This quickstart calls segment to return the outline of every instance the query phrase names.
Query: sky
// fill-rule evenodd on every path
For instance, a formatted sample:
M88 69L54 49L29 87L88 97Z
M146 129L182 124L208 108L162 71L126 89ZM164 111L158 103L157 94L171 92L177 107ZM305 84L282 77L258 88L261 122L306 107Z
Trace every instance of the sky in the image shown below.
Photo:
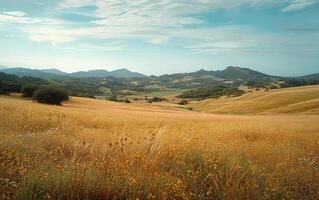
M196 71L201 69L212 70L219 70L231 66L237 66L249 68L273 75L294 76L315 73L319 73L319 0L35 0L0 0L0 65L14 67L25 67L42 69L49 68L55 68L68 72L83 70L101 69L110 70L124 68L150 75L155 75Z

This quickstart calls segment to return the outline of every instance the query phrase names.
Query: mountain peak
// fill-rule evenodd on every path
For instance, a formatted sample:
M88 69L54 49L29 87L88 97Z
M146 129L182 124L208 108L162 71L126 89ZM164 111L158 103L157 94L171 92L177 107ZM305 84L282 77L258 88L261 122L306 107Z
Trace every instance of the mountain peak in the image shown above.
M43 72L59 75L64 75L68 74L64 72L55 68L50 68L48 69L44 69L40 70Z
M92 70L84 71L85 72L109 72L107 70L101 69L96 69Z
M125 68L120 68L122 69L118 69L110 72L110 76L116 77L119 78L138 78L145 77L145 75L140 73L129 71L129 70Z
M216 75L221 78L228 79L261 79L273 77L263 73L249 69L250 68L243 68L236 66L230 66L225 69L220 71L216 71Z
M236 66L229 66L223 71L254 71L248 68L244 68Z
M126 68L122 68L118 69L111 72L116 72L120 71L125 72L131 72Z

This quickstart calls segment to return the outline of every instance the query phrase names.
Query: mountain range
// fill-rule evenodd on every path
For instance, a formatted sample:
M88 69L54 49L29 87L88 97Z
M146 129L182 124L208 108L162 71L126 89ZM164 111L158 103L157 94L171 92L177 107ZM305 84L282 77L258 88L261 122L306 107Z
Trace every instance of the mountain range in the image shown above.
M30 76L45 79L52 79L61 80L71 78L100 78L104 77L123 78L140 78L145 77L145 75L140 73L134 72L132 72L126 69L125 68L112 71L102 70L98 70L82 71L71 73L67 73L54 68L50 69L46 69L38 70L40 69L18 68L8 68L0 66L0 72L3 72L7 74L11 74L16 75L21 77L26 76Z
M262 80L285 79L287 77L282 77L265 74L257 71L252 70L248 68L236 67L230 66L223 70L212 71L202 70L204 69L195 72L185 73L167 74L159 76L147 76L143 74L137 72L133 72L128 70L124 68L112 71L103 70L103 69L98 70L80 71L72 73L68 73L54 68L48 69L42 69L16 68L11 68L3 66L0 66L0 72L16 75L20 77L29 76L48 80L52 79L57 80L63 80L73 78L103 78L107 77L118 78L129 78L133 79L138 78L142 78L149 79L153 81L157 81L178 84L184 82L194 82L192 83L207 81L222 81L226 80L239 81ZM319 78L319 73L294 78L301 79L305 79L310 80Z
M319 73L300 77L284 77L274 76L255 71L248 68L234 67L230 66L222 70L213 71L201 70L195 72L185 73L167 74L159 76L146 76L142 74L130 71L126 69L121 69L113 71L99 70L83 71L72 73L67 73L54 68L41 70L24 68L0 68L0 88L6 85L10 88L15 87L19 82L21 86L27 83L47 83L56 84L62 86L68 90L72 96L76 96L100 98L111 98L118 95L121 98L132 95L142 95L155 92L179 91L185 91L184 98L194 98L201 97L210 98L214 96L211 93L232 94L239 91L240 86L247 86L248 88L265 89L272 89L310 85L319 85Z

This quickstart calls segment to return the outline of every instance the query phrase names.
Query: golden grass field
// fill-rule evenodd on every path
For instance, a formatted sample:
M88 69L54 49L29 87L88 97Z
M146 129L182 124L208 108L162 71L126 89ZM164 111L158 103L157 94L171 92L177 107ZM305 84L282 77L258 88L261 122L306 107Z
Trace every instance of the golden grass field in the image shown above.
M315 108L293 115L281 114L289 111L274 106L276 115L223 115L183 110L171 106L140 103L127 104L81 98L74 98L60 106L43 105L17 97L0 96L0 199L165 199L319 199L319 115L315 115ZM275 91L267 93L271 96L266 102L257 94L249 94L234 100L234 104L239 104L252 95L256 95L255 104L269 105L271 100L281 100ZM297 98L309 103L308 98L298 93L293 96L289 89L278 92L285 92L289 102ZM309 87L314 91L308 93L308 88L301 89L310 99L315 99L313 93L319 96L318 87ZM239 108L248 113L263 113L265 109L259 109L253 112L248 105ZM231 113L229 104L224 113ZM211 112L218 108L211 106L208 111ZM231 99L219 100L225 104ZM266 112L273 110L267 107Z
M232 98L223 98L216 100L207 100L193 103L189 105L195 109L193 110L213 113L228 114L277 114L288 113L319 114L319 86L307 86L305 87L299 87L293 88L272 90L265 92L266 91L255 92L249 93L240 97Z

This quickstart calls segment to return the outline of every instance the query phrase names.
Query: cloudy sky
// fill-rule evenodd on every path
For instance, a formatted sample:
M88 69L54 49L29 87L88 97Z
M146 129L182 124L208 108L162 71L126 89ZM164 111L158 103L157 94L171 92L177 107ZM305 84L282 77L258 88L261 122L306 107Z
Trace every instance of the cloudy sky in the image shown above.
M227 66L238 66L247 67L264 72L277 75L300 75L319 72L319 0L35 0L0 0L0 65L17 67L46 68L54 67L68 72L81 70L100 69L112 70L125 67L133 71L137 71L147 74L158 74L195 71L203 68L209 70L223 69Z

